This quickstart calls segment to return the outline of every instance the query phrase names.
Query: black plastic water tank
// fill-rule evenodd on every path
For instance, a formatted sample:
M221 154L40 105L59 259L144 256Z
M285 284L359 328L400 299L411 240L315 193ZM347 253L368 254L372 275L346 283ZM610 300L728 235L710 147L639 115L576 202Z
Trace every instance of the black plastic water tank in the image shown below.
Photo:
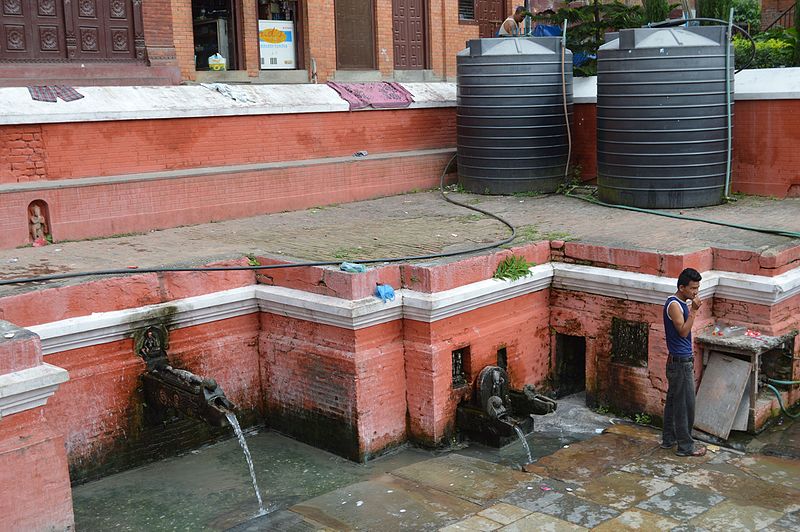
M603 45L598 52L597 99L597 145L599 198L606 202L644 208L685 208L719 204L723 200L726 174L728 135L725 62L726 28L721 26L698 27L622 29L618 38ZM733 97L733 51L731 47L730 67L731 101Z
M460 182L467 191L483 194L510 194L520 192L554 192L563 179L568 149L562 92L561 41L558 37L471 39L457 57L458 93L457 130L458 170ZM565 50L566 69L565 74L568 109L571 121L572 105L572 52Z

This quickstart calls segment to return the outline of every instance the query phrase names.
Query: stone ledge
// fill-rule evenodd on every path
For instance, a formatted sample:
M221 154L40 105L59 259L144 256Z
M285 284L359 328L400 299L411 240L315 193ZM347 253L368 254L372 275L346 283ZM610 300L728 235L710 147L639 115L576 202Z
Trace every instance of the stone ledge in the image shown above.
M28 327L41 337L43 355L106 343L130 337L133 330L157 322L165 315L169 315L169 328L183 328L259 312L269 313L352 330L361 329L404 318L429 323L549 288L583 292L651 304L660 304L676 289L673 278L580 265L554 262L532 267L530 276L513 281L490 279L431 294L404 289L397 290L395 301L385 303L374 297L352 300L316 294L286 287L255 285L203 295L151 306L100 313ZM770 306L800 294L800 267L779 276L767 277L716 271L703 272L700 295L704 299L717 297Z
M69 378L68 372L64 369L45 363L35 367L3 375L0 375L0 420L6 416L30 409L45 405L49 397L54 394L60 384L66 382Z
M34 124L209 117L313 113L349 112L349 104L331 88L323 84L307 84L287 85L275 84L271 85L230 85L231 92L241 99L235 100L216 91L199 85L174 86L76 87L85 98L71 102L59 101L55 103L33 101L26 87L0 88L0 106L4 111L0 117L0 125ZM415 102L407 109L437 107L454 107L456 99L455 83L409 83L404 85L414 96ZM400 110L405 108L395 109L366 109L365 111Z
M455 147L434 149L391 152L370 154L362 159L348 156L286 161L193 168L176 170L148 172L97 177L89 177L5 184L0 184L0 194L34 191L53 190L152 181L190 178L200 176L210 176L306 167L336 164L354 164L399 158L419 157L455 154Z

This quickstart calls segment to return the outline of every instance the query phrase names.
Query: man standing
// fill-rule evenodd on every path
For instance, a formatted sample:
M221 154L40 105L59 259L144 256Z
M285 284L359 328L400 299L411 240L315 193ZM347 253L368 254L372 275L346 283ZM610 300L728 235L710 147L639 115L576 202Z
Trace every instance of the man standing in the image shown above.
M513 15L513 16L507 18L500 27L497 33L497 37L516 37L522 34L520 23L524 20L526 11L525 6L517 6Z
M695 444L690 434L694 425L695 403L694 362L691 330L697 313L702 303L698 297L701 274L694 269L688 268L681 272L677 282L677 292L668 298L664 305L663 316L668 354L666 372L668 387L663 419L662 448L669 449L677 444L676 455L681 456L702 456L706 454L706 447Z

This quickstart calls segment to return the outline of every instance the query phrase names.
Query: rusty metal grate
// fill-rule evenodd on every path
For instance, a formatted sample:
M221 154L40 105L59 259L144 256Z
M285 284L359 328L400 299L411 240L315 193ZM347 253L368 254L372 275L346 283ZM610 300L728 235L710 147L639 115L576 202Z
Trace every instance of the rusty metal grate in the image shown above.
M611 335L612 344L611 357L612 361L632 366L643 367L647 367L648 357L648 342L649 324L646 322L639 322L626 320L614 317L612 320Z

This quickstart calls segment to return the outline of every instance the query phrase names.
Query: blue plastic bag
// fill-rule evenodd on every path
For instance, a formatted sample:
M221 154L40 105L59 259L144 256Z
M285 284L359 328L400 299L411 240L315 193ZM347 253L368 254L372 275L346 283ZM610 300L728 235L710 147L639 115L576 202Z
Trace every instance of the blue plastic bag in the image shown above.
M394 301L395 297L395 293L393 288L389 285L377 285L376 288L375 295L379 298L385 303L388 301Z
M533 31L533 36L539 37L561 36L561 27L556 25L551 25L537 24Z

